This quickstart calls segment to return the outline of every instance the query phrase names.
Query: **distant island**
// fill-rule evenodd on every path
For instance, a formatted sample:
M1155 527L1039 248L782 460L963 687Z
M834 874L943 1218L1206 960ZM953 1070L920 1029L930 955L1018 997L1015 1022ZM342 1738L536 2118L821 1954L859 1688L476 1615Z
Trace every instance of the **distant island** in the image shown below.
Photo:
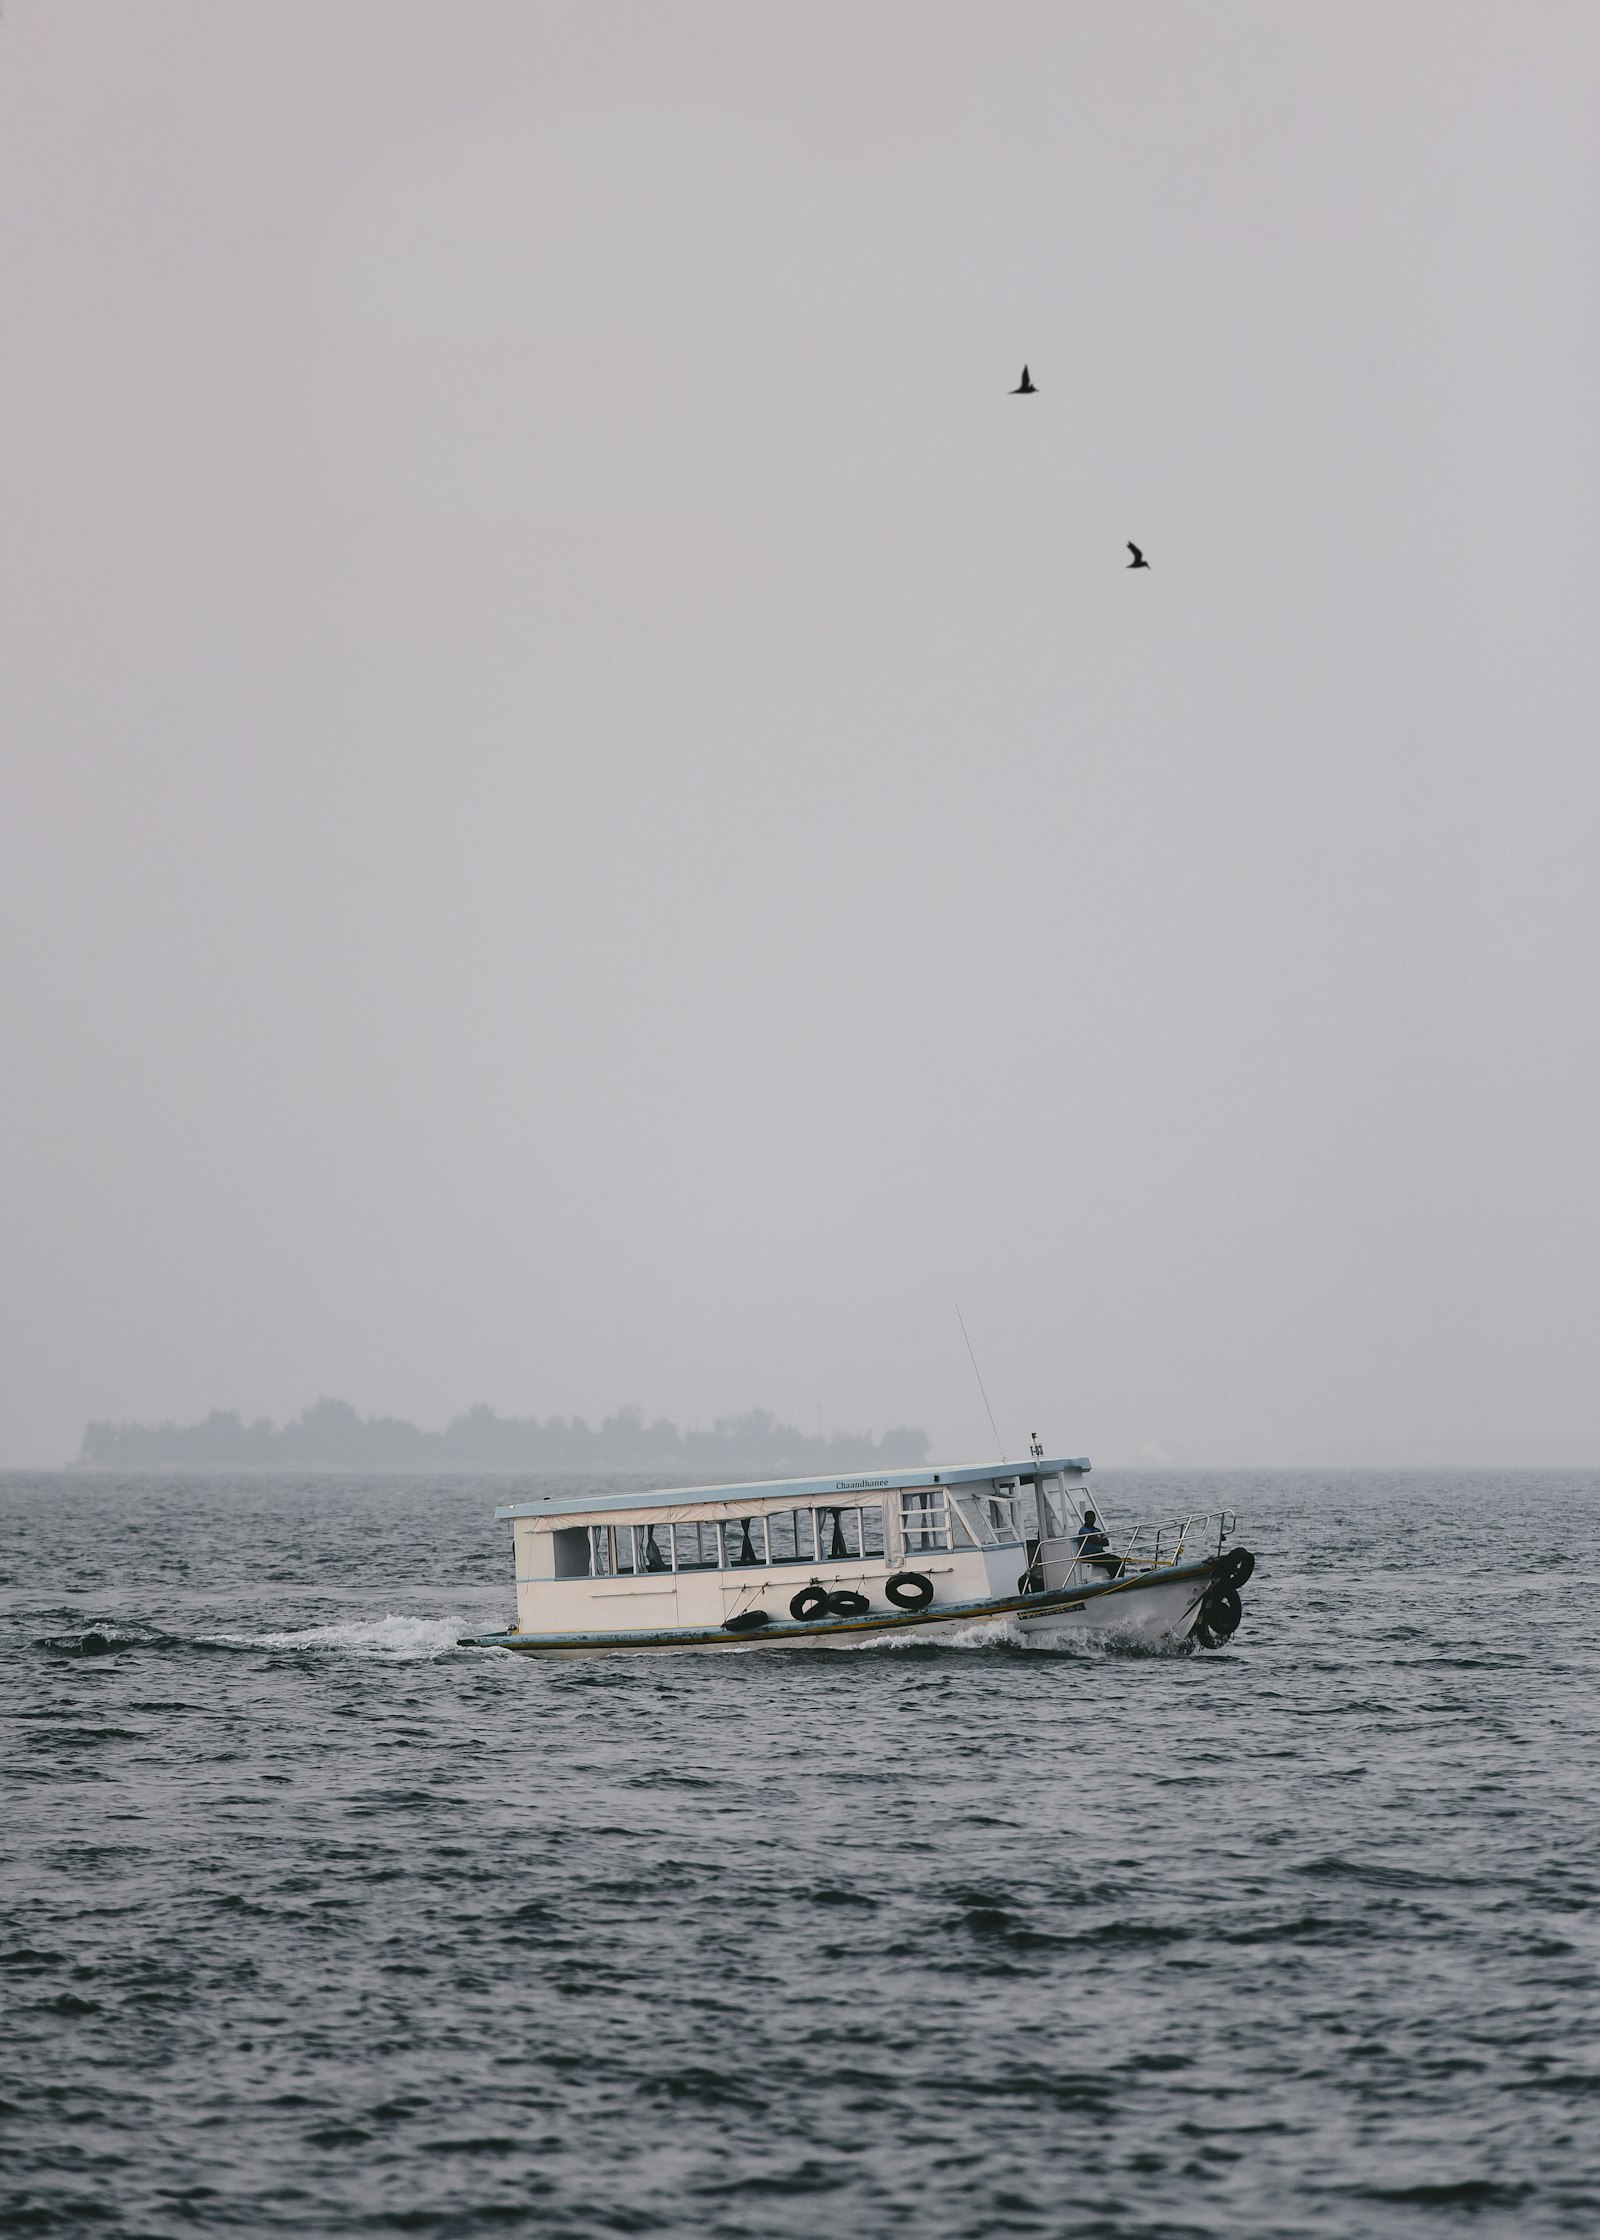
M79 1464L121 1469L204 1468L581 1471L588 1470L650 1471L714 1482L916 1467L928 1453L928 1436L908 1426L872 1434L805 1434L761 1410L719 1419L710 1428L684 1431L665 1419L646 1424L639 1410L623 1409L593 1428L581 1418L504 1418L486 1405L478 1405L435 1432L392 1417L363 1417L346 1402L324 1398L282 1426L263 1418L247 1422L235 1411L216 1411L193 1425L89 1423L84 1436Z

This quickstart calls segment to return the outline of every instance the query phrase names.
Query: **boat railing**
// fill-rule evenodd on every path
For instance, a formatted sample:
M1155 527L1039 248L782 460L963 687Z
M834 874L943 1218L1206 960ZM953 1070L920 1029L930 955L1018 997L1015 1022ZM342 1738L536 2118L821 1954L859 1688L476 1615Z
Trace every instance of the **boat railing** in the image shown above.
M1159 1524L1137 1523L1123 1538L1107 1533L1108 1546L1100 1552L1076 1557L1073 1568L1076 1576L1106 1579L1192 1564L1219 1552L1237 1527L1236 1513L1221 1510L1198 1512Z

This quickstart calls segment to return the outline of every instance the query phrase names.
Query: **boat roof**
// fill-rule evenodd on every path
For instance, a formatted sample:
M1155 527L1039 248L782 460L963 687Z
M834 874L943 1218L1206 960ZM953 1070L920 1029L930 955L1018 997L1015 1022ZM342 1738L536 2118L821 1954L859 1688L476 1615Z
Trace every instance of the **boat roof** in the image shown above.
M1092 1466L1087 1458L1030 1458L1016 1463L1000 1462L937 1469L924 1468L849 1476L833 1476L628 1492L595 1488L581 1493L562 1491L498 1506L493 1513L498 1521L546 1514L551 1517L640 1508L680 1508L692 1504L714 1502L727 1506L789 1497L797 1503L854 1496L891 1490L1015 1480L1026 1482L1067 1472L1086 1473Z

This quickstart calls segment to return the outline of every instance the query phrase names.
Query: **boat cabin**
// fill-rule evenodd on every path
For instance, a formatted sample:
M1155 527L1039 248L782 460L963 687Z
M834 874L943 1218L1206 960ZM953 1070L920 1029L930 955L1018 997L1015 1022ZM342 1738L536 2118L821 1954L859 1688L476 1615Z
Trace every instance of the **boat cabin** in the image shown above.
M884 1589L900 1574L915 1573L931 1590L925 1602L967 1604L1034 1586L1063 1587L1084 1569L1078 1545L1087 1459L1035 1459L1017 1464L627 1493L552 1494L505 1504L494 1512L513 1526L518 1633L586 1633L718 1628L755 1610L782 1622L806 1614L791 1607L807 1588L862 1596L874 1610L893 1606Z

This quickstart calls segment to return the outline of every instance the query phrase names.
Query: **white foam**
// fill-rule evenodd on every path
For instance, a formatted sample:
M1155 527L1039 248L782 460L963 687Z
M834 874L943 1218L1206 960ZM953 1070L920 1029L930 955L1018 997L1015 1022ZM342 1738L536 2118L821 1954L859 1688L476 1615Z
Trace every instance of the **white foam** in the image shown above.
M892 1652L924 1647L967 1651L1024 1650L1033 1654L1099 1657L1125 1655L1188 1655L1188 1644L1152 1643L1129 1631L1105 1626L1060 1629L1048 1634L1026 1634L1013 1617L997 1620L978 1620L957 1629L931 1636L914 1630L871 1636L850 1646L861 1651Z
M413 1618L390 1613L378 1619L354 1619L304 1629L251 1636L229 1635L212 1637L218 1644L239 1648L283 1649L387 1658L401 1662L433 1658L456 1649L461 1621L442 1618Z
M920 1647L975 1651L1028 1646L1015 1622L1009 1619L973 1622L952 1632L929 1635L916 1628L865 1637L848 1645L853 1649L878 1652L910 1650Z

